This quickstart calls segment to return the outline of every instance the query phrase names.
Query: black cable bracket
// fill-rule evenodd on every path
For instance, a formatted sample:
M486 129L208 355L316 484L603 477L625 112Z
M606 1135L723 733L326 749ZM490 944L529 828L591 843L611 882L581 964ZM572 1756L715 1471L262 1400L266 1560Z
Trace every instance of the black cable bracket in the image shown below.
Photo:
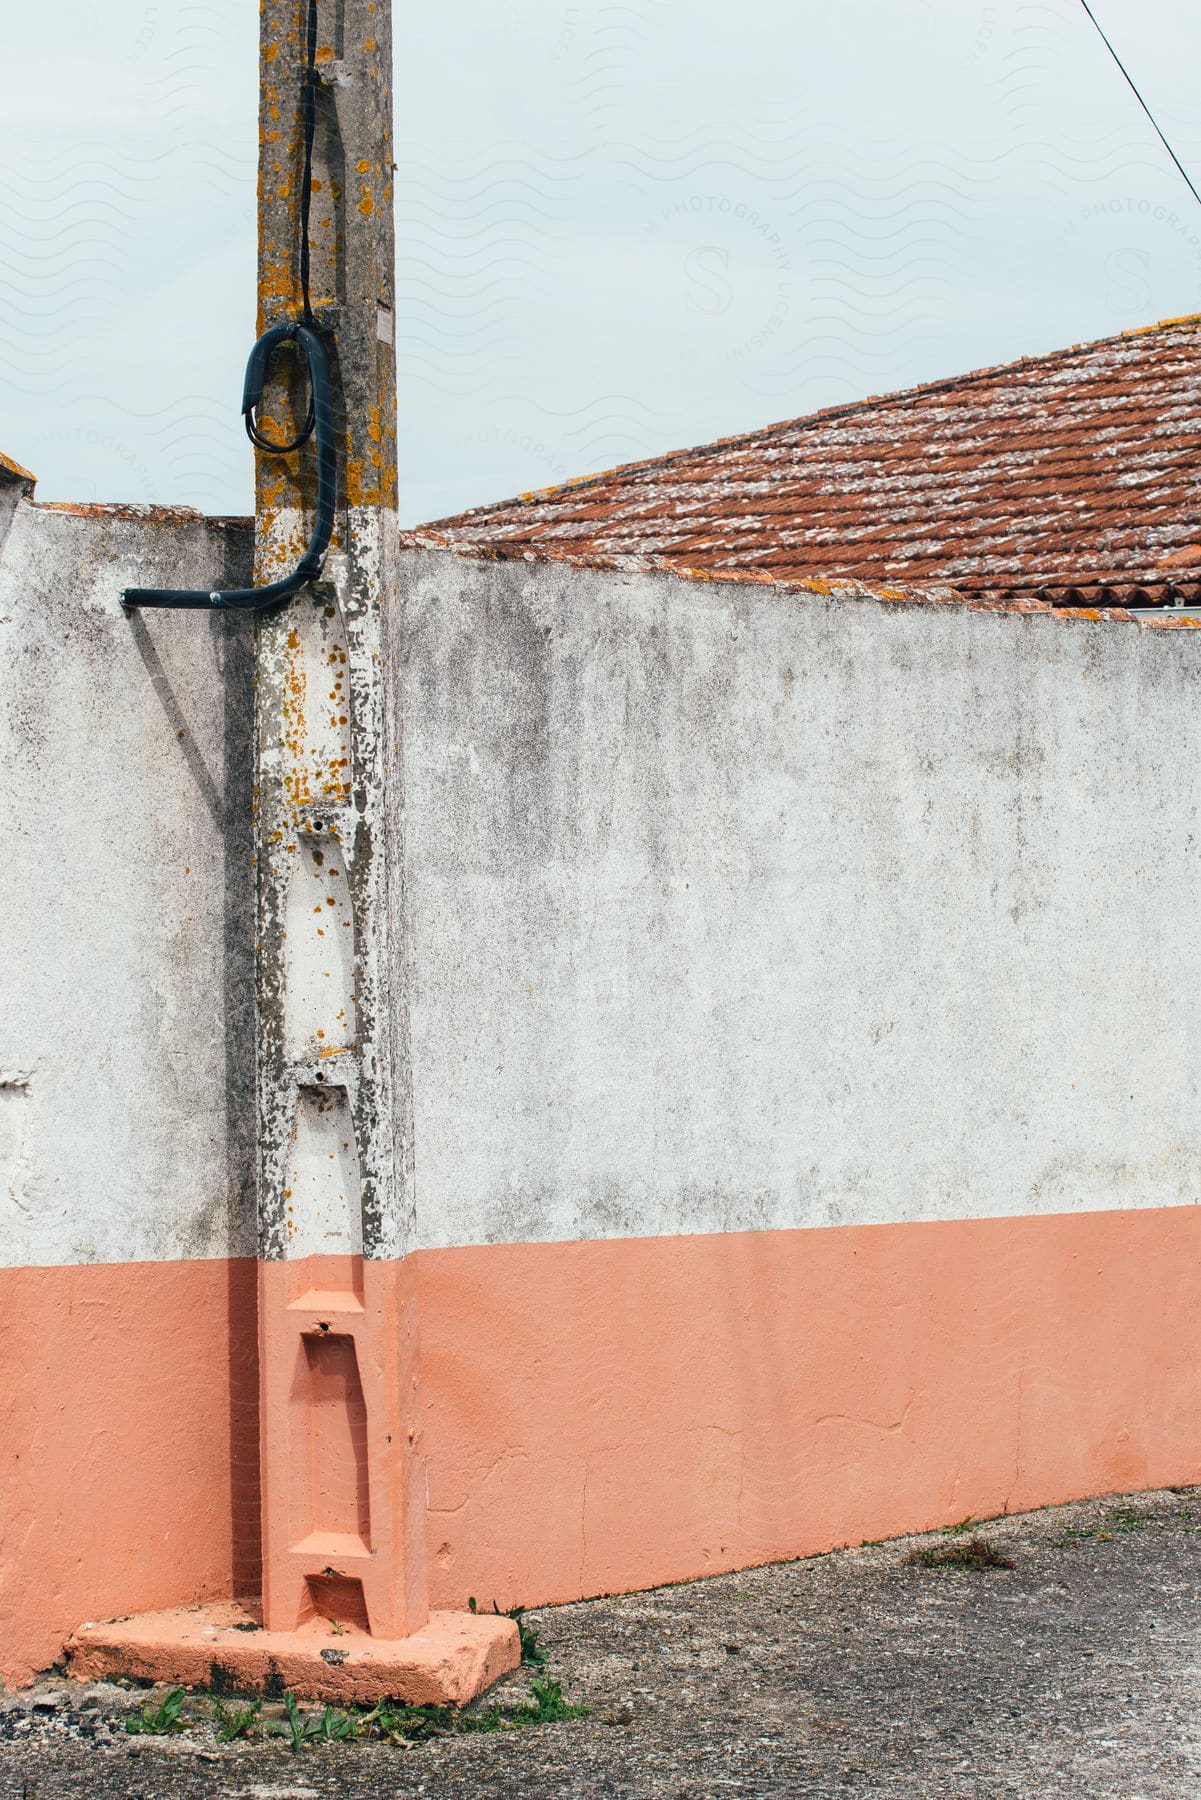
M319 576L332 535L337 487L337 458L329 348L334 334L322 329L313 312L310 290L310 223L313 149L319 93L323 85L317 66L318 0L308 0L306 35L306 65L302 75L300 103L303 144L303 160L300 191L300 231L299 272L302 301L302 318L270 327L256 342L247 361L241 409L247 435L257 450L270 455L290 456L315 437L317 472L317 498L312 529L304 555L290 575L262 587L211 591L128 588L120 596L124 608L147 607L229 609L261 612L282 604ZM291 442L277 443L263 434L255 415L262 399L272 356L283 345L291 343L304 366L309 400L305 420Z

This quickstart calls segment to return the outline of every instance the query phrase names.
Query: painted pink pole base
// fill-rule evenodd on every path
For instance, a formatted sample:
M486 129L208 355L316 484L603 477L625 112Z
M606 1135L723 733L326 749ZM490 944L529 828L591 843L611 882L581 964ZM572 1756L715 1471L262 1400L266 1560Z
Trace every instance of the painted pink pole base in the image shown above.
M386 1696L412 1704L464 1705L520 1664L520 1644L516 1624L505 1616L433 1611L424 1627L406 1637L387 1641L347 1626L335 1634L324 1620L313 1619L294 1632L270 1632L262 1629L254 1614L235 1602L168 1610L102 1623L85 1623L66 1647L69 1672L78 1679L130 1678L250 1692L289 1690L303 1700L370 1702Z

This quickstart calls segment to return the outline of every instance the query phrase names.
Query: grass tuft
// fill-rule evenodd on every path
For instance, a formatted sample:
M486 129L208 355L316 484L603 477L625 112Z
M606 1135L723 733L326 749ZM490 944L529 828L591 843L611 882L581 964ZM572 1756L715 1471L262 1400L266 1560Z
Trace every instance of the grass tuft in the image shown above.
M976 1535L969 1538L956 1540L941 1546L929 1545L916 1548L904 1558L904 1565L931 1569L952 1568L967 1570L1012 1569L1016 1566L1013 1560L986 1538Z
M586 1706L568 1702L564 1699L560 1681L549 1676L543 1680L533 1679L531 1686L531 1699L525 1703L513 1705L494 1704L477 1712L463 1715L459 1722L459 1729L467 1734L518 1729L527 1726L570 1720L587 1716L589 1710Z

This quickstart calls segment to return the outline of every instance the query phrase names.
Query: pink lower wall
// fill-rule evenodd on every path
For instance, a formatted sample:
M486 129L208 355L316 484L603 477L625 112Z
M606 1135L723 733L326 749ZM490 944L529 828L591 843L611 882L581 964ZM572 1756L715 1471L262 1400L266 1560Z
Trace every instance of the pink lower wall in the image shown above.
M1020 1219L445 1250L418 1254L432 1603L550 1601L653 1584L1084 1494L1201 1481L1201 1209L1180 1208ZM246 1590L256 1582L254 1265L196 1262L0 1271L8 1361L1 1405L6 1453L0 1481L0 1674L13 1683L50 1662L81 1620Z
M461 1249L421 1257L420 1294L434 1604L461 1605L467 1596L533 1603L629 1589L1088 1494L1201 1480L1201 1209L1179 1208L981 1221Z
M210 1260L0 1270L0 1314L4 1321L4 1371L0 1394L0 1679L17 1686L57 1658L68 1635L81 1621L160 1607L182 1599L220 1597L258 1582L257 1363L255 1348L255 1264Z

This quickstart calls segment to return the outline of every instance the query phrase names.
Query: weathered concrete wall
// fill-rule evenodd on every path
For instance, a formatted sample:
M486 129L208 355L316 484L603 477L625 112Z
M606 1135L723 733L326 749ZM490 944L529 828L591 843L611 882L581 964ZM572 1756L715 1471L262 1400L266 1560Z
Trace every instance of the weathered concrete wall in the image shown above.
M1201 1191L1201 946L1193 929L1201 854L1196 766L1201 745L1201 641L1194 632L848 598L409 551L403 559L402 712L418 1237L425 1246L984 1217L1196 1202Z
M252 706L249 625L238 619L187 613L123 614L118 595L126 584L217 583L247 574L250 534L185 513L130 509L56 509L23 503L10 523L0 562L0 811L5 821L8 897L0 930L6 976L0 1027L0 1263L22 1265L234 1254L253 1248L253 1054L250 1005L254 887L249 820Z
M382 646L392 703L387 765L390 992L398 1044L411 1040L406 1102L393 1121L406 1171L405 1216L381 1220L374 1253L416 1244L404 1273L418 1295L432 1600L537 1601L654 1582L1075 1494L1201 1478L1201 1350L1197 1345L1201 948L1191 927L1201 841L1193 783L1201 642L1196 633L537 565L492 564L406 548ZM0 523L0 783L10 868L0 1040L0 1285L13 1348L0 1432L22 1450L0 1483L0 1679L49 1662L81 1619L253 1589L259 1577L252 1057L251 658L247 623L201 615L121 614L123 584L243 580L248 536L193 516L37 509L22 495Z
M5 1375L0 1391L0 1680L20 1680L53 1659L80 1620L253 1585L258 1522L254 1268L229 1257L254 1250L252 975L254 882L251 854L251 655L246 623L191 614L123 615L118 595L125 584L214 586L247 578L250 532L179 511L37 508L23 496L0 522L0 799L7 890L0 928L0 1303L6 1323Z
M1201 1479L1201 1358L1196 1335L1201 1178L1201 951L1196 940L1200 638L1191 630L849 598L410 551L402 560L403 606L393 615L396 703L402 729L407 958L393 985L409 995L430 1561L436 1603L484 1591L504 1604L621 1590L1092 1493Z

